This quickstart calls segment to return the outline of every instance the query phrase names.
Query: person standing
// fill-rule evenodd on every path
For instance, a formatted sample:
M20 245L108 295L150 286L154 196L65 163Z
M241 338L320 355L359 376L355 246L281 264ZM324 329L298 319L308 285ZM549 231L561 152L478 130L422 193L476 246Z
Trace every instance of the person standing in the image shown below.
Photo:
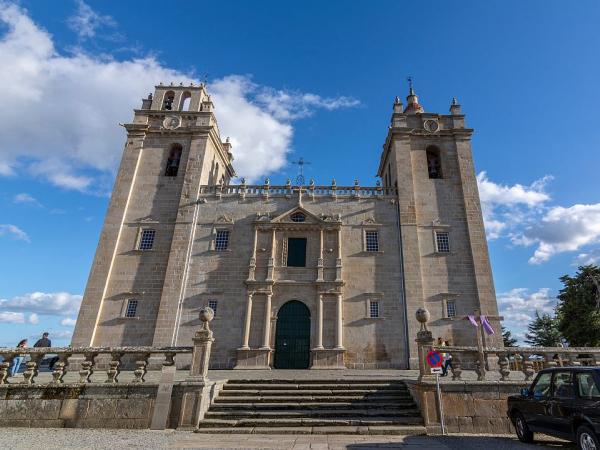
M10 368L10 376L13 377L18 373L21 364L24 359L25 354L18 354L13 358L12 365ZM17 348L26 348L28 340L27 339L23 339L18 343Z
M442 368L443 372L443 376L447 376L448 372L448 368L452 369L452 355L449 353L445 352L444 354L443 352L443 366ZM448 340L444 341L443 346L448 347L450 346L450 342Z
M51 344L51 340L49 338L49 334L48 332L44 332L42 336L43 337L37 340L33 347L36 348L48 348L52 346ZM54 364L58 361L59 357L52 357L50 358L49 359L49 365L48 363L49 370L53 370Z

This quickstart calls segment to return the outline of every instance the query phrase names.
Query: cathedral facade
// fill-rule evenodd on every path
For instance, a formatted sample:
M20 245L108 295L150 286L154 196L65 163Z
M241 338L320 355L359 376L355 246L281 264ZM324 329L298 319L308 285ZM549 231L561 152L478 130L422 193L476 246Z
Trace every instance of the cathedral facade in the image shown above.
M216 338L210 363L212 368L412 368L417 367L415 339L419 326L414 317L418 308L426 308L432 316L428 325L434 335L457 345L475 345L476 331L464 317L475 312L497 316L497 307L471 150L472 129L467 128L459 105L453 100L449 114L425 113L411 87L406 106L396 97L377 171L377 186L339 186L335 183L273 186L266 180L262 185L232 184L235 175L232 145L220 137L213 104L204 86L159 86L134 114L133 122L126 125L127 141L74 333L72 346L189 346L199 325L198 311L209 305L216 315L211 325ZM487 345L500 343L498 329Z

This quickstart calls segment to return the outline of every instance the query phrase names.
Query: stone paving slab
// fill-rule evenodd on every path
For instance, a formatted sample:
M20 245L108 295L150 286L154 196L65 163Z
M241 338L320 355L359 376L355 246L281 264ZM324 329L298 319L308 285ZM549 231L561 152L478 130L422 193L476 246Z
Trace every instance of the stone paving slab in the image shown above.
M574 450L575 445L541 435L536 435L536 444L521 444L512 436L468 435L455 435L443 437L425 436L309 435L227 435L199 434L183 431L63 429L43 429L1 428L0 433L0 448L10 450L41 450L108 449L112 450L133 449L256 449L300 450L304 449L343 450L399 449L410 450L498 450L555 449Z

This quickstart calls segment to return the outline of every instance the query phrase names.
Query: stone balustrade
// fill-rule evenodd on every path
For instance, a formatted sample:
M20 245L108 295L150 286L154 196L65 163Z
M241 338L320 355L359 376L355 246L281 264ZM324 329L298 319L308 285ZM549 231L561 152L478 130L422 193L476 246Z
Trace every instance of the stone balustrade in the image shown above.
M395 197L397 192L395 188L378 186L372 187L366 187L356 184L352 186L338 186L334 184L326 186L309 185L300 187L289 184L285 185L272 185L268 184L258 185L248 185L244 184L234 185L222 185L202 186L199 194L207 196L239 196L243 198L247 196L258 196L262 197L277 196L296 195L301 191L303 195L309 198L316 196L338 196L355 198L370 197Z
M478 381L484 381L497 378L501 381L509 381L515 373L521 373L525 381L531 381L537 372L545 368L570 366L589 365L595 366L600 365L600 348L576 347L567 348L559 347L519 347L485 348L480 350L476 347L442 346L430 345L423 349L423 354L427 353L428 349L432 349L451 355L452 363L449 370L452 375L452 380L464 380L463 375L468 371L475 373ZM428 366L422 366L421 375L427 376Z
M74 358L79 360L77 365L78 383L84 383L103 382L108 383L118 383L120 373L123 367L123 361L133 361L133 383L144 383L150 357L162 360L162 366L171 366L175 364L175 359L177 355L192 353L194 347L166 347L162 348L148 347L113 347L53 348L0 348L0 356L2 360L0 364L0 384L9 384L9 378L10 368L15 357L22 356L26 357L25 370L20 374L21 380L15 382L16 376L10 383L34 384L43 360L51 358L55 360L52 370L52 384L62 384L69 370L70 363ZM101 367L97 362L102 359L108 360L106 374L103 380L91 376Z

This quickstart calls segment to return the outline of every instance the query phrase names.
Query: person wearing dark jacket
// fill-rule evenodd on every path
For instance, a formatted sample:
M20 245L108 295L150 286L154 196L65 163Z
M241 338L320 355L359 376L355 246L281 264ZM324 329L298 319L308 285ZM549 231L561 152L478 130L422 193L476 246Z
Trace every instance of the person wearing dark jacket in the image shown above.
M48 332L44 332L42 336L43 337L38 340L37 340L33 347L36 348L46 348L51 347L51 341L49 338L49 334ZM53 370L54 364L59 360L58 356L49 358L49 365L48 363L49 370Z

